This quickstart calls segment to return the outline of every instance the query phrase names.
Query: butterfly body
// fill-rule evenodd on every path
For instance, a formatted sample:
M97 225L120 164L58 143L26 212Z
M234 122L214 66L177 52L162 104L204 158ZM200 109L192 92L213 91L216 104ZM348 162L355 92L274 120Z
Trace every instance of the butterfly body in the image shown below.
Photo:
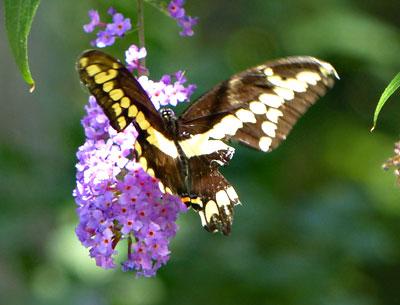
M93 50L83 53L78 61L78 70L81 80L95 97L109 119L112 127L119 131L123 130L128 124L133 123L139 134L135 145L136 159L149 174L159 179L161 191L179 195L184 203L191 207L199 213L203 227L212 232L219 231L227 235L230 231L233 218L233 207L240 202L234 189L219 171L219 167L225 166L231 159L235 150L227 144L232 140L265 152L273 150L284 140L299 117L321 96L333 85L336 72L330 64L311 57L293 57L265 63L237 74L218 85L195 101L183 114L177 117L171 109L165 108L157 111L144 90L128 70L117 60L102 52Z
M156 177L162 176L160 184L162 190L168 192L179 195L184 203L200 213L203 226L210 231L219 231L229 234L233 213L233 205L239 202L235 191L218 171L219 167L227 164L233 155L234 149L221 141L217 141L205 135L194 134L190 133L191 128L176 117L173 111L168 108L158 110L162 119L164 130L163 134L150 128L139 135L136 146L141 146L137 153L136 157L146 170L153 169ZM220 193L219 197L223 197L223 205L218 206L213 200L213 195L210 190L219 189ZM224 215L225 219L220 219L215 216L207 216L205 212L205 205L209 205L207 211L218 211L218 215ZM230 200L224 189L230 189ZM209 149L201 151L195 147L203 147Z

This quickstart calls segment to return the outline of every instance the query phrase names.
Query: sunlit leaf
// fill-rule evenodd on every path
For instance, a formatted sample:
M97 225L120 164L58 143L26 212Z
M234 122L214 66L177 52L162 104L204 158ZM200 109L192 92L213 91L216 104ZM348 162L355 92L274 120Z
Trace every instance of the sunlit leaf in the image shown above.
M5 22L8 38L14 57L24 79L31 87L32 92L34 88L34 81L31 74L28 61L27 41L33 19L39 4L40 0L4 0L5 16Z
M373 131L376 125L379 114L382 108L389 98L400 86L400 73L398 73L392 80L389 84L385 89L380 98L374 113L373 124L373 128L372 126L371 131Z

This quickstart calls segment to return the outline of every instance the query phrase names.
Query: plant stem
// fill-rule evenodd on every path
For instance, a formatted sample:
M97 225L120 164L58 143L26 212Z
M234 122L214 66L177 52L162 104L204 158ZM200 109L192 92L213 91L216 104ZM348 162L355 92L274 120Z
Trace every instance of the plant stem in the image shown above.
M128 259L132 258L131 257L132 251L132 239L130 235L128 238Z
M143 4L143 0L137 0L137 26L138 32L139 48L145 47L144 23L144 15ZM144 68L145 69L138 69L138 72L139 76L148 74L147 73L146 64L145 58L143 58L139 60L140 64L140 66Z

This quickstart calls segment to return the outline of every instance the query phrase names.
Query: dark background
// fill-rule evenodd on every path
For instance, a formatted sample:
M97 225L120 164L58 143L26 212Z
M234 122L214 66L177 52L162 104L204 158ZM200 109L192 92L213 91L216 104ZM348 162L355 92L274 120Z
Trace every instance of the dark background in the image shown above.
M400 192L393 173L381 170L382 163L393 154L393 143L398 139L400 107L398 93L384 109L377 129L373 134L369 133L373 111L380 94L389 81L400 69L399 2L395 0L377 1L348 0L248 1L189 1L186 7L189 14L200 18L193 38L182 38L174 21L146 4L145 21L149 68L153 79L184 68L189 81L198 85L195 97L235 72L269 59L293 55L312 55L331 62L342 78L334 88L301 119L283 145L269 155L240 147L224 173L236 188L244 205L237 208L231 237L207 234L200 226L197 214L189 213L180 218L181 228L171 246L171 261L153 279L138 279L119 270L107 271L97 268L75 236L74 228L77 223L73 198L75 153L84 140L80 122L88 94L81 87L74 67L76 58L88 45L93 36L82 32L82 25L88 22L87 11L91 8L99 9L103 19L110 4L135 20L136 2L132 1L43 1L34 20L30 43L30 59L37 89L32 95L21 78L7 45L4 26L0 26L0 302L9 305L26 304L134 305L183 304L220 304L347 305L400 304ZM120 58L131 43L138 43L135 32L105 50ZM1 4L0 23L4 24Z

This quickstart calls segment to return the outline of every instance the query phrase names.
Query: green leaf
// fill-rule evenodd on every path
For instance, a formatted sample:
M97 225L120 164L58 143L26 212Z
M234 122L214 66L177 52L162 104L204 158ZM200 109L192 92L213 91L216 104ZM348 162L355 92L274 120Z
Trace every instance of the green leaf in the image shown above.
M31 86L31 91L33 91L35 84L29 68L28 58L27 43L28 37L34 16L38 7L40 0L4 0L5 14L5 24L9 42L17 64L25 81Z
M374 113L373 123L373 127L371 129L372 132L375 128L379 114L384 105L389 98L400 86L400 71L392 80L389 84L385 89L380 98Z

